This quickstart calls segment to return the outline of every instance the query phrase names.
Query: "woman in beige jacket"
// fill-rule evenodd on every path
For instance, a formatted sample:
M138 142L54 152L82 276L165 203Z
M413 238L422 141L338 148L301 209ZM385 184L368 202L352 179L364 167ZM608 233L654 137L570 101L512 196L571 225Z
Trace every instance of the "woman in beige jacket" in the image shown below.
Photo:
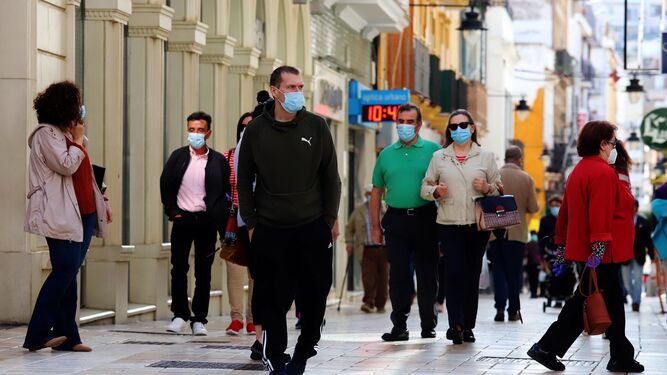
M456 344L476 341L472 330L475 326L478 304L478 290L482 259L490 233L477 230L475 216L475 200L486 195L497 195L502 185L494 154L482 149L477 141L475 124L469 111L459 109L450 114L446 135L445 148L434 153L423 182L421 192L422 198L439 201L437 219L439 240L445 257L446 271L446 304L450 326L445 336Z
M48 347L58 350L73 351L91 351L90 347L83 344L79 335L76 319L77 299L77 275L87 252L93 233L102 238L105 234L106 224L111 221L111 213L106 200L95 181L92 166L85 145L83 118L85 114L78 86L66 81L52 84L35 98L34 104L39 124L27 140L30 148L28 201L25 228L27 232L46 237L52 269L39 293L28 328L23 347L33 351Z

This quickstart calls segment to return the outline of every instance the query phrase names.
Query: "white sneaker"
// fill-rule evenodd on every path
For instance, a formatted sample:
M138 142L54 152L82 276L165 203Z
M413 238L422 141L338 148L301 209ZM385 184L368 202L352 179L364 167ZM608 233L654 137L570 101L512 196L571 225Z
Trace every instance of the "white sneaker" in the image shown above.
M207 336L208 333L203 323L199 322L194 322L192 326L192 329L193 335L198 336Z
M181 318L177 317L172 320L172 321L169 325L166 330L167 332L180 333L186 326L187 324L188 323Z

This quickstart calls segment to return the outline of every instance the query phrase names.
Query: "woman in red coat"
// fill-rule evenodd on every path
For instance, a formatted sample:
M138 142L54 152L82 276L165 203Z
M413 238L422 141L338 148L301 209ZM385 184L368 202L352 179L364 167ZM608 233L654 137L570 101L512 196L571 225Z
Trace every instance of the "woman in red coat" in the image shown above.
M625 335L625 316L620 275L621 263L633 258L634 221L634 200L627 183L621 179L612 165L616 163L618 154L615 134L616 126L606 121L591 121L582 128L577 143L578 154L583 158L574 169L568 178L563 202L557 220L555 241L562 255L554 263L553 271L557 273L562 270L564 261L585 263L582 288L588 290L588 269L597 267L598 284L602 292L612 323L606 333L610 343L610 359L606 370L617 372L644 372L644 367L634 359L634 348ZM555 356L562 357L583 331L583 308L584 298L576 288L572 297L565 304L558 318L539 341L528 352L529 356L553 371L562 371L566 368Z

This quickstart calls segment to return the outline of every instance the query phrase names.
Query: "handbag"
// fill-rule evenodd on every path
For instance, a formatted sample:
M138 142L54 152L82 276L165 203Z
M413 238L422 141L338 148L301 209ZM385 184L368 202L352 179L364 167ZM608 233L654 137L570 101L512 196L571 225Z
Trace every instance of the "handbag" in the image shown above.
M486 196L477 199L475 208L476 214L476 222L479 231L491 231L499 229L504 229L516 225L521 224L521 216L518 210L514 195L504 195L503 189L499 188L500 196Z
M599 335L604 333L608 329L612 322L608 313L603 296L598 287L596 269L594 268L589 268L589 272L588 295L584 294L582 289L583 271L579 283L579 291L585 298L583 306L583 321L584 331L589 335Z
M229 216L225 230L224 236L221 240L221 244L219 256L223 259L232 263L242 266L248 266L247 250L238 237L238 225L236 211L232 202L229 213ZM234 196L235 184L231 184L231 196ZM230 150L227 156L227 160L230 160L232 150Z

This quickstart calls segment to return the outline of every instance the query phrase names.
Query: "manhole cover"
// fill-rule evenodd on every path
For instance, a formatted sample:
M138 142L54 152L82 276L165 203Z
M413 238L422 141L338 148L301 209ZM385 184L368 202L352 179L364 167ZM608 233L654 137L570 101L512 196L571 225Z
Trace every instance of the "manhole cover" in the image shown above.
M246 346L224 345L206 345L201 348L203 349L218 349L243 350L248 350L251 348L247 346Z
M479 362L503 364L507 363L514 364L523 364L538 363L529 358L500 357L487 356L483 356L477 359ZM578 367L594 367L600 362L596 361L571 360L562 360L567 366Z
M267 370L265 366L261 364L233 363L211 362L180 361L179 361L161 361L148 365L147 367L159 368L204 369L228 369L235 370L258 371L262 371Z
M168 342L148 341L140 341L131 340L123 342L123 344L128 344L147 345L174 345L174 343L172 342Z

